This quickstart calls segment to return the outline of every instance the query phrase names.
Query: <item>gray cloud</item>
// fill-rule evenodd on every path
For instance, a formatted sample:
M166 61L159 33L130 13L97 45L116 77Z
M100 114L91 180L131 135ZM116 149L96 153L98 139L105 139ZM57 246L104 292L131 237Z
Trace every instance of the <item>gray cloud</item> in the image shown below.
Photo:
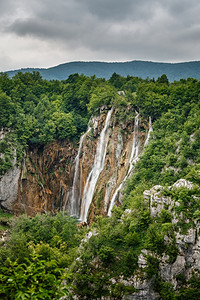
M8 13L8 11L12 11L15 7L16 5L16 1L11 1L13 0L9 1L5 0L1 0L0 5L0 7L1 17L4 13Z
M5 45L3 50L11 61L15 62L15 55L20 63L20 53L23 47L23 55L21 58L22 63L24 59L24 55L30 58L29 66L35 66L40 60L33 58L37 55L31 52L31 46L34 45L33 52L41 51L41 47L45 50L47 54L41 57L41 66L45 65L49 66L57 63L56 56L63 62L71 60L108 60L113 61L143 59L161 61L170 61L199 60L200 46L200 22L199 18L200 8L200 4L198 0L139 0L56 0L1 0L0 7L0 17L1 45L4 38L9 38L7 52Z
M145 18L149 18L151 14L152 7L151 5L151 1L145 0L143 0L142 6L141 4L140 6L140 1L134 0L113 0L109 1L105 0L95 0L97 1L90 0L86 0L85 3L89 12L98 17L99 19L104 20L113 21L117 21L117 22L129 19L139 19L140 17ZM81 2L81 0L77 1Z

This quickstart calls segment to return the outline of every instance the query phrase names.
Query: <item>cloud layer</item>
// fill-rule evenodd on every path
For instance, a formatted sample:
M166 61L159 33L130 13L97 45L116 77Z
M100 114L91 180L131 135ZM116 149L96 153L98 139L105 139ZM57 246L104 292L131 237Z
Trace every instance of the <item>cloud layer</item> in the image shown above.
M195 60L200 60L200 4L198 0L126 0L28 0L1 0L0 5L0 71L22 67L46 67L69 61L80 60L122 61L138 59L169 62Z

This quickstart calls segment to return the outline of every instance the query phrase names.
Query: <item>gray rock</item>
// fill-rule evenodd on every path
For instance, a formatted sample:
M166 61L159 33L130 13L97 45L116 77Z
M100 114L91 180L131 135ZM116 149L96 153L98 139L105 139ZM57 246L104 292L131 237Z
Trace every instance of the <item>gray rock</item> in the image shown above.
M194 188L194 184L191 182L184 179L181 179L177 181L172 185L172 189L173 188L188 187L186 188L190 189Z
M12 210L13 204L17 201L18 193L18 183L20 175L20 168L16 166L14 166L13 169L9 170L4 174L0 180L0 202L3 208L7 209L8 210Z
M160 298L158 294L159 293L157 293L153 291L154 283L154 278L150 279L152 280L148 280L144 279L143 281L140 277L135 276L134 279L134 286L137 290L137 292L132 295L128 295L123 297L122 299L133 300L156 300Z

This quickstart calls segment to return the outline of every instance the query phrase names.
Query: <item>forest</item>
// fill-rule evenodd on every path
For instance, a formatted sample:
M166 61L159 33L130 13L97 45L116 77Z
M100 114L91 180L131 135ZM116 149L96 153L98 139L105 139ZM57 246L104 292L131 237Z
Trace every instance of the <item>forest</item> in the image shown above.
M178 231L185 235L190 228L198 228L200 219L200 81L191 78L170 82L165 74L156 79L143 79L131 76L124 77L115 73L108 79L72 74L65 80L44 80L38 71L31 73L17 73L11 78L5 73L0 73L0 128L7 132L6 137L0 141L0 175L3 176L13 165L13 149L16 149L17 161L19 165L26 150L39 145L41 148L55 140L69 140L77 144L82 133L86 132L88 122L91 116L99 113L99 108L103 106L118 108L120 120L125 120L124 107L130 106L137 110L144 119L152 118L153 130L150 141L140 159L135 166L133 174L127 181L121 207L114 207L112 217L97 217L90 227L78 227L76 219L69 216L64 212L60 212L56 215L42 214L31 218L26 215L16 217L5 211L0 210L0 232L6 232L6 241L0 240L0 299L75 299L75 295L80 299L107 299L130 299L123 298L136 292L135 286L124 284L124 280L132 277L138 271L138 257L144 248L155 256L147 255L147 266L141 276L147 280L154 279L154 288L160 298L168 300L200 299L200 281L199 270L195 271L188 281L183 272L177 275L178 288L174 289L173 283L161 280L159 272L159 257L166 254L171 265L175 262L179 252L174 234ZM172 213L167 206L155 217L151 216L148 203L143 199L143 192L155 185L162 185L164 189L163 194L179 202L179 206L175 209L179 219L178 223L172 223ZM167 188L181 178L193 183L193 189L181 188L174 191ZM125 91L124 97L118 91ZM165 242L167 236L169 243Z

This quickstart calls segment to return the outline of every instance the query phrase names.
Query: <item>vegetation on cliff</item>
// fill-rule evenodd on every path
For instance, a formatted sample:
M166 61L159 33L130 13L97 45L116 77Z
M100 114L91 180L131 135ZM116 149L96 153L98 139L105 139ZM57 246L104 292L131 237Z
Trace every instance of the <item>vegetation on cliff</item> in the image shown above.
M3 73L0 77L0 101L1 127L7 128L8 136L1 143L1 151L4 155L1 159L1 169L2 175L12 164L13 154L12 147L17 148L18 160L23 148L38 144L43 145L54 139L77 139L86 128L90 114L97 113L100 106L105 105L119 107L119 120L126 119L123 108L130 104L145 118L152 117L154 130L148 145L134 168L134 173L127 183L121 207L114 207L112 218L98 216L90 229L78 228L75 220L62 214L56 216L42 215L31 218L24 216L12 220L8 234L9 238L6 242L2 241L1 253L0 286L2 299L57 299L65 294L68 300L76 294L81 299L98 299L109 296L113 299L122 299L123 295L135 293L133 277L137 275L138 280L154 279L154 290L159 294L161 299L199 299L199 270L195 270L188 281L183 273L177 275L177 288L175 292L171 282L161 280L159 269L161 258L167 256L168 264L173 264L179 254L175 236L177 232L185 235L189 229L196 228L200 220L200 128L200 81L190 78L170 83L165 74L156 80L144 80L129 76L125 77L115 74L107 81L75 74L63 81L45 81L36 73L20 74L10 79ZM154 185L164 185L163 195L179 203L172 211L167 204L157 215L153 216L150 211L150 203L142 196L145 190L149 189ZM195 185L192 189L181 187L175 190L168 189L180 178L188 180ZM143 272L138 273L138 257L145 248L146 263ZM126 96L118 95L117 90L125 90ZM178 219L177 223L173 222L174 214Z

